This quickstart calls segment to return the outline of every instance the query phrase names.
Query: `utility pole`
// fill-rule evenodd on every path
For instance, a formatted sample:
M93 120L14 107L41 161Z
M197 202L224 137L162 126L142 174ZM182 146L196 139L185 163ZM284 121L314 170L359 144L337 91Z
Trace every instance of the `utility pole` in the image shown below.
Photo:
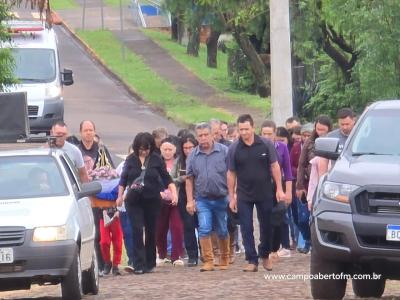
M270 0L270 30L271 64L271 90L272 112L272 117L278 126L284 125L287 118L293 115L292 73L291 62L290 24L289 9L289 0Z
M86 0L83 1L82 14L82 21L81 28L83 32L85 30L85 26L86 10Z
M126 54L124 42L124 34L123 17L123 9L122 0L119 0L120 19L120 32L122 41L121 46L121 52L122 58L125 62L126 56Z

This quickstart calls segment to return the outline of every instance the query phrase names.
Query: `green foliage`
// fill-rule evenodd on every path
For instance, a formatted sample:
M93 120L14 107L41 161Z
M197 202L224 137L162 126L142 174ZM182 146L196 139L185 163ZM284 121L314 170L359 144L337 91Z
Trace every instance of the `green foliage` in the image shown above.
M344 106L351 106L357 111L362 111L366 104L375 100L400 98L400 52L397 44L400 37L400 1L386 0L377 1L363 0L297 0L293 5L293 42L295 54L306 65L307 84L313 88L309 89L311 98L304 107L303 114L312 117L319 113L327 113L334 115L337 109ZM355 64L351 69L351 82L346 82L337 62L331 59L323 49L321 26L324 22L342 37L357 53L357 59ZM341 51L345 57L350 58L347 53ZM335 45L336 49L342 51L339 47Z
M103 0L104 4L108 6L117 7L121 6L120 5L120 1L122 6L128 6L131 2L131 0Z
M79 7L76 1L74 0L50 0L51 9L56 10L70 9L77 8Z
M247 91L252 93L256 93L256 85L254 76L252 72L247 58L236 42L232 42L227 45L228 59L228 68L230 83L234 89Z
M186 48L172 41L168 34L155 30L146 29L142 32L152 39L162 47L168 51L170 55L201 79L211 85L223 95L230 99L241 103L247 106L267 111L269 108L270 102L255 95L233 88L230 84L228 76L227 65L228 55L218 50L218 68L214 69L208 68L205 63L206 59L206 50L204 45L201 45L199 53L199 57L194 57L186 55Z
M200 100L177 91L171 83L162 79L143 62L141 58L130 51L127 51L125 61L122 57L121 52L121 43L110 31L78 31L78 35L89 45L93 48L97 55L117 74L140 95L147 101L156 105L164 110L167 116L184 123L190 124L210 119L210 117L227 120L230 122L234 120L234 116L224 111L212 108L202 104Z
M14 61L10 50L6 48L0 48L0 91L4 91L6 85L14 84L16 81L13 74ZM5 3L0 1L0 43L9 41L10 37L6 29L1 22L9 18L9 7Z

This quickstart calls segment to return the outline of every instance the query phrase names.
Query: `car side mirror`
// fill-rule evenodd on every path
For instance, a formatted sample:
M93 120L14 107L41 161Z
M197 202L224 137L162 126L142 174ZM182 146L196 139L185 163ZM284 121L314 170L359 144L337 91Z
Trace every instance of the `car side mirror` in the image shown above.
M73 71L68 69L64 69L62 73L61 71L62 79L62 81L63 85L68 86L72 85L74 83L73 76Z
M97 194L101 192L102 188L101 184L100 183L96 181L91 181L93 182L83 183L82 186L81 191L78 192L78 198L84 198L82 197L92 196Z
M318 156L326 158L332 160L337 160L340 154L338 148L339 150L339 139L337 138L321 137L322 138L317 138L315 141L315 154Z

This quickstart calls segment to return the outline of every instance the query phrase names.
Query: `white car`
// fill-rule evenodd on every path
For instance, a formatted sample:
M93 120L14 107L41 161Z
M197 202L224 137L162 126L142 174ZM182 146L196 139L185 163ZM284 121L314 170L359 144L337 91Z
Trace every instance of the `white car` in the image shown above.
M82 295L90 293L97 294L99 289L98 263L94 248L95 230L90 200L88 196L100 192L101 186L98 182L81 183L76 169L71 161L63 151L50 148L37 148L39 149L6 151L0 152L0 291L22 289L29 289L32 284L57 284L61 283L62 299L81 299Z

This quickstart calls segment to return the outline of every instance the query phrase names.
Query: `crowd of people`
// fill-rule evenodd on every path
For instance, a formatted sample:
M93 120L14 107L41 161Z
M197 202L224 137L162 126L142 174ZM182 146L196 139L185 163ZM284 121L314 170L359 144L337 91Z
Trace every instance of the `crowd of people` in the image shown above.
M215 119L195 125L194 130L181 129L176 135L169 134L165 128L158 128L151 132L138 132L129 148L126 160L116 167L109 152L96 133L95 123L86 119L80 123L80 139L69 137L66 123L59 121L52 126L52 134L57 137L55 146L64 150L75 164L82 182L99 179L116 180L118 193L113 201L102 201L94 197L92 202L96 233L95 247L101 275L119 275L123 244L126 249L128 261L125 271L137 274L152 273L158 264L195 267L202 261L200 271L225 270L235 261L236 249L244 248L246 264L243 268L243 272L256 272L260 263L264 269L270 271L277 260L290 257L293 250L306 255L311 249L309 220L313 198L319 178L335 163L315 155L315 141L318 137L327 136L338 138L340 152L355 123L355 115L350 108L342 108L337 115L338 129L332 131L334 122L326 115L317 116L314 123L301 124L297 117L288 117L285 126L278 126L271 120L266 120L258 126L248 114L240 115L234 125ZM256 243L254 235L253 218L254 206L257 212L260 242Z

